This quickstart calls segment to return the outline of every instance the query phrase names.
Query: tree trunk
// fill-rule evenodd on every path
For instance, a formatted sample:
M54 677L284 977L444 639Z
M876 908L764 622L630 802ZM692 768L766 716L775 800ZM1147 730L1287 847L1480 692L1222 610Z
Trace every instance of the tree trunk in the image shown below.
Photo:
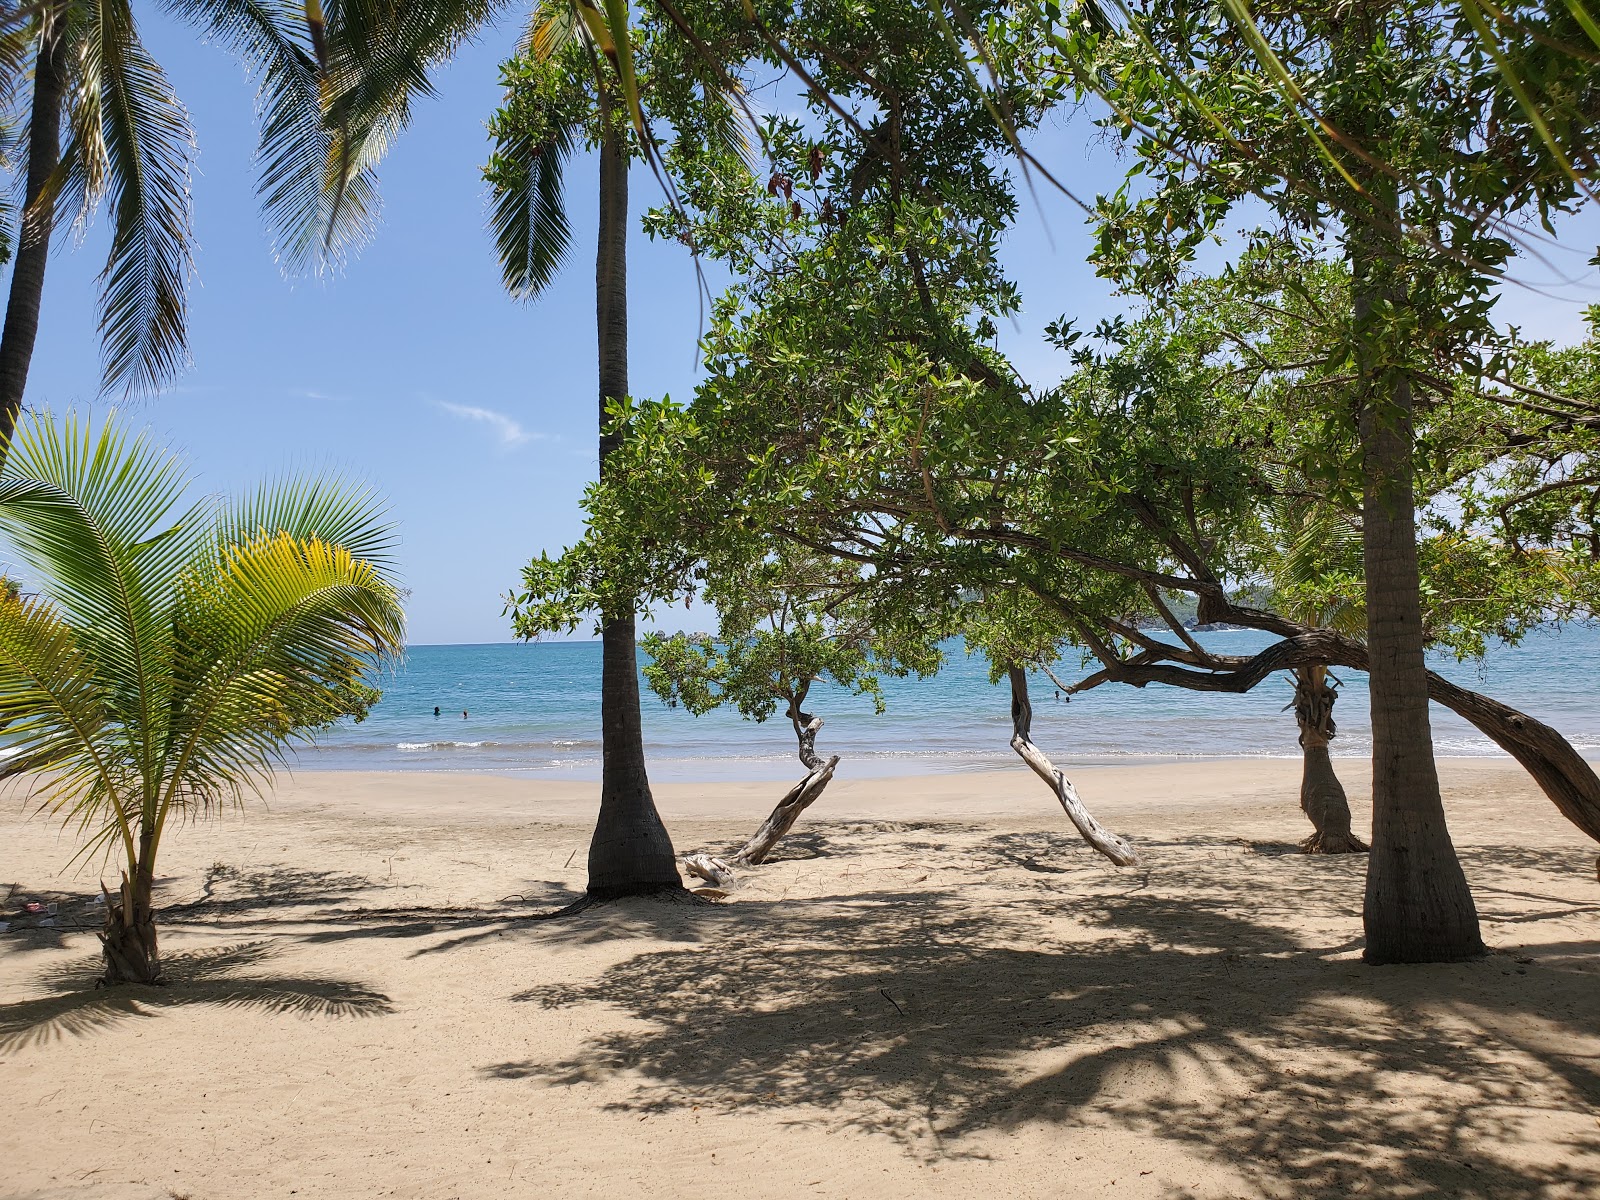
M1314 833L1300 843L1304 852L1316 854L1365 853L1369 848L1351 832L1352 820L1345 792L1333 767L1328 747L1337 730L1332 713L1338 692L1327 683L1327 668L1321 665L1297 667L1294 707L1300 731L1299 742L1303 749L1303 773L1300 797L1301 808L1314 826Z
M1031 741L1031 702L1029 698L1026 671L1013 665L1007 669L1012 693L1011 707L1014 730L1011 746L1027 764L1051 789L1081 836L1095 849L1118 866L1138 865L1140 859L1129 842L1101 826L1083 804L1071 783Z
M1364 907L1365 959L1376 964L1465 960L1485 953L1475 906L1447 829L1432 746L1415 528L1412 399L1408 378L1398 374L1388 391L1375 387L1363 404L1359 425L1364 480L1363 539L1373 747L1373 829ZM1368 316L1358 300L1358 325Z
M671 841L655 806L647 775L643 742L634 615L630 605L627 611L603 614L601 625L602 653L602 775L600 810L588 856L588 894L604 898L682 888ZM628 206L627 154L620 135L602 112L608 129L600 149L600 206L596 280L601 434L598 446L602 478L619 436L608 429L607 402L628 397L626 262Z
M791 702L789 714L794 725L799 743L798 755L809 773L791 787L753 836L734 854L724 857L701 853L686 855L681 862L690 872L719 888L730 890L737 885L737 869L761 864L802 815L820 796L832 778L840 758L836 754L824 762L815 753L815 738L824 721L800 710L797 700Z
M22 404L38 329L50 241L54 225L55 204L53 195L46 195L47 185L60 160L60 126L66 77L66 57L61 15L46 6L41 18L44 26L36 59L31 103L24 213L20 238L13 263L13 275L0 343L0 462L4 461Z
M147 825L141 831L137 864L132 880L124 871L118 895L114 897L101 885L106 907L104 927L100 935L105 971L101 981L106 987L126 983L155 984L163 983L152 903L154 874L153 867L155 845L153 828Z

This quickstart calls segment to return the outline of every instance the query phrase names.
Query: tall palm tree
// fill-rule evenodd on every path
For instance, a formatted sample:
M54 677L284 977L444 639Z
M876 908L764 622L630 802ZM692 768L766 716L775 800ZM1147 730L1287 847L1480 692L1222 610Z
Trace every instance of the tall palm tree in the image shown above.
M628 130L619 124L612 72L599 61L597 42L587 26L571 20L568 0L543 5L544 16L531 43L548 107L541 131L531 131L521 124L500 123L497 155L510 172L496 179L492 220L508 290L521 299L537 298L555 278L570 243L562 170L591 117L598 127L598 226L595 286L598 345L598 407L600 472L604 476L616 438L607 409L629 397L627 288ZM672 843L653 801L644 754L638 678L635 618L630 607L602 614L601 722L602 770L600 809L588 856L588 893L598 897L681 887ZM569 75L580 54L594 57L589 89Z
M39 321L51 237L64 222L82 222L103 203L110 215L110 248L100 284L103 385L108 390L150 392L171 379L187 362L186 292L191 263L190 174L195 145L187 111L141 39L130 0L45 0L0 15L0 71L8 88L20 91L27 134L17 166L23 178L23 213L0 343L0 457L4 452L23 402ZM460 42L459 12L493 6L467 3L338 3L325 14L318 0L162 0L158 6L241 58L259 82L261 200L281 263L293 270L334 260L369 234L377 209L375 167L409 115L412 97L428 90L418 64L448 54Z
M627 240L629 161L635 154L653 152L637 97L630 32L609 2L603 12L584 0L542 0L526 43L533 66L519 86L513 79L507 106L491 126L497 148L488 173L493 189L492 222L507 290L520 299L538 298L555 278L571 242L563 179L566 162L587 132L598 149L598 228L596 266L599 450L601 478L620 437L610 411L628 398ZM682 887L671 841L655 807L646 769L640 708L635 615L630 597L601 614L602 668L602 778L600 810L588 857L588 894L602 897ZM727 109L737 99L728 73L699 58L707 77L699 81L708 105ZM706 128L738 143L737 123L711 119Z
M289 742L361 706L362 680L377 658L402 647L403 615L389 565L390 534L371 495L330 480L286 480L235 503L183 502L192 480L179 460L111 419L99 427L43 416L19 426L0 480L0 528L15 549L37 594L0 596L0 708L11 750L0 778L27 777L35 798L86 834L83 852L120 856L122 883L107 899L102 940L107 984L161 980L153 891L160 840L173 814L195 815L264 789Z

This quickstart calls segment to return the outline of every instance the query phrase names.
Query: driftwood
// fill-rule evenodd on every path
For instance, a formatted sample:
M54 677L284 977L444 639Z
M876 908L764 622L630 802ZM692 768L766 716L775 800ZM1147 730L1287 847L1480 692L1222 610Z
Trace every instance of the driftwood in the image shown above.
M789 715L797 736L799 757L809 773L790 788L751 838L735 852L724 857L701 852L681 856L680 863L692 874L719 889L729 891L738 886L738 871L764 862L780 840L790 831L803 812L816 801L831 780L840 758L835 755L824 761L815 752L815 741L824 721L799 709L805 694L803 689L790 703Z
M1012 694L1011 707L1014 732L1010 745L1030 768L1049 786L1069 818L1087 843L1115 864L1121 866L1137 865L1140 860L1131 844L1099 824L1080 799L1073 785L1030 739L1032 710L1029 697L1026 673L1021 667L1011 666L1008 671Z

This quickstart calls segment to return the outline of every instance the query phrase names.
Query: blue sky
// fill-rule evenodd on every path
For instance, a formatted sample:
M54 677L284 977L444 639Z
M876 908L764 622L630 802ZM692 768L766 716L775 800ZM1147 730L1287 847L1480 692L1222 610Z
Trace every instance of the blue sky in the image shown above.
M498 104L497 65L515 43L514 25L490 32L441 74L439 100L424 103L382 170L385 216L376 238L336 279L286 281L273 262L254 196L252 90L235 61L146 9L143 31L191 111L200 149L194 194L198 273L190 296L193 367L169 392L133 404L133 413L191 456L205 490L235 490L288 468L334 468L372 482L388 497L400 529L413 643L509 641L501 600L530 556L568 544L580 533L579 498L596 470L593 299L593 163L580 159L568 175L575 249L564 275L536 306L515 305L502 291L486 223L480 168L488 155L484 122ZM1039 210L1029 201L1005 251L1024 298L1025 312L1003 341L1026 376L1047 381L1060 371L1037 333L1063 312L1091 322L1119 307L1083 260L1090 242L1078 209L1042 190ZM698 309L693 268L681 246L652 244L637 232L630 242L632 387L636 395L689 397L694 385ZM110 406L99 396L94 279L104 257L103 226L75 250L67 240L53 253L27 401L56 409ZM1583 266L1600 238L1600 221L1588 216L1561 231L1571 247L1554 257L1561 271L1587 278L1550 296L1509 288L1501 312L1536 336L1575 337L1582 305L1600 300L1595 273ZM1052 123L1035 147L1060 178L1085 198L1113 186L1122 169L1083 118ZM633 175L633 204L639 212L660 200L653 178L641 168ZM1522 274L1532 282L1551 279L1548 269L1530 264Z

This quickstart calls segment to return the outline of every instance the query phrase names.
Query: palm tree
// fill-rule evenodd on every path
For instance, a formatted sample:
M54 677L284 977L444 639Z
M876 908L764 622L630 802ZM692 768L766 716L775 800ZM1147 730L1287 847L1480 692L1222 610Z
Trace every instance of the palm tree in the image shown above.
M0 708L11 752L0 778L26 777L36 799L87 835L82 853L121 856L121 887L107 894L103 946L106 984L161 981L153 895L156 857L170 817L203 813L266 788L289 743L363 705L363 678L378 658L402 648L403 615L387 557L391 538L372 495L328 479L284 480L236 503L183 503L191 479L178 459L111 419L100 426L43 416L19 426L0 480L0 523L38 594L0 597Z
M141 39L129 0L44 0L0 15L0 76L14 85L31 65L31 85L22 89L27 135L17 167L23 178L23 213L0 343L0 458L21 410L38 328L50 241L63 221L82 222L103 203L110 211L111 239L99 297L104 389L149 392L170 380L187 363L186 292L191 265L190 174L195 145L187 112ZM165 0L161 6L240 58L259 81L261 203L275 236L275 253L289 270L331 261L369 234L376 212L375 166L409 115L419 62L446 55L462 38L454 22L463 4L337 4L327 18L317 0Z
M599 221L596 264L599 452L601 478L620 439L612 410L628 398L627 228L629 159L636 153L654 151L652 142L630 140L646 128L633 75L633 53L627 26L582 0L544 0L536 11L528 44L532 64L525 79L512 78L507 105L491 125L497 148L487 173L493 188L492 222L508 291L520 300L538 298L553 280L571 243L563 181L564 166L587 130L597 145ZM655 807L648 779L642 735L634 607L630 596L601 613L602 669L602 778L600 810L588 857L588 894L603 897L682 887L672 843ZM727 73L707 68L713 79L699 81L709 107L736 101ZM727 121L707 121L707 128L738 141L738 129Z

